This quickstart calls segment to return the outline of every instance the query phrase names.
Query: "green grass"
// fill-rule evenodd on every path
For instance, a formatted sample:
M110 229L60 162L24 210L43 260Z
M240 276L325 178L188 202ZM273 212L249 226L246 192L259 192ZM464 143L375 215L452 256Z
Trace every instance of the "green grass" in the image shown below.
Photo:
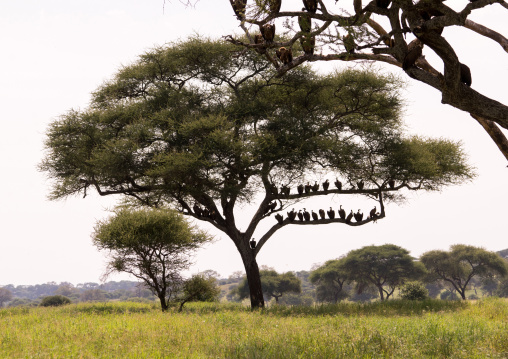
M440 301L408 302L396 300L383 303L356 304L352 303L309 307L272 307L265 310L252 312L246 307L235 304L196 303L186 306L183 312L162 313L156 305L137 303L76 304L57 308L13 308L0 310L0 358L508 358L508 302L501 299L490 299L472 303Z

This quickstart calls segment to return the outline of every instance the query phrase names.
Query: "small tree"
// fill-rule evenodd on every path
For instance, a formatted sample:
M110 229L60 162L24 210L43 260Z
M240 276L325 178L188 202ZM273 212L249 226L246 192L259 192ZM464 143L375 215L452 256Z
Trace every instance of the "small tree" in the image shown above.
M221 291L217 284L217 280L212 276L208 276L205 274L198 274L193 276L189 279L183 283L181 298L179 299L180 303L179 311L182 311L184 304L191 301L212 302L219 301Z
M347 272L349 278L357 282L359 290L369 285L373 285L378 289L381 300L388 299L393 293L395 288L403 284L408 280L419 278L424 272L422 266L416 263L407 250L395 245L390 244L386 244L381 246L367 246L357 250L350 251L344 260L344 268Z
M427 289L423 283L418 281L412 281L404 284L401 288L401 295L402 299L409 300L421 300L429 298L429 293Z
M508 273L507 263L497 254L478 247L457 244L451 246L449 252L439 250L435 250L424 253L420 259L430 273L434 275L436 279L440 279L452 285L454 289L458 292L462 299L466 301L466 289L473 277L487 278L497 276L506 276Z
M344 290L344 286L348 278L348 273L344 266L344 258L326 261L325 264L311 272L309 278L312 284L317 285L316 292L317 300L323 303L323 301L336 303L341 300L347 298L348 294Z
M190 266L190 256L192 252L211 239L207 234L194 228L176 211L167 209L149 210L136 210L123 208L116 211L114 216L97 224L93 237L94 244L100 250L108 250L110 258L105 276L113 272L126 272L141 280L160 300L162 311L167 311L170 297L177 293L183 282L180 272Z
M60 295L55 295L51 296L48 296L43 298L40 303L39 305L44 307L53 306L60 306L68 304L72 303L71 302L71 300L67 297Z
M0 309L4 304L4 303L8 302L12 300L13 296L12 292L8 289L6 288L0 287Z
M301 293L301 282L299 278L297 278L293 272L289 272L281 274L278 273L274 270L261 270L260 273L263 293L268 297L273 297L278 305L279 299L286 293ZM242 299L249 297L249 291L247 278L245 278L236 289L236 290L241 300Z

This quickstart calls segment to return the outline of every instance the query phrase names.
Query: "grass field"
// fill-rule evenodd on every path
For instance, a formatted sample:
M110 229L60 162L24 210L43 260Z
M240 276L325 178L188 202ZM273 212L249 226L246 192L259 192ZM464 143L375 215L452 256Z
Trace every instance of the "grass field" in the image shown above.
M490 299L471 303L444 301L407 302L395 300L382 303L357 304L349 303L334 306L296 307L272 307L263 311L251 312L248 308L231 304L191 304L182 312L163 313L154 305L131 303L74 304L56 308L13 308L0 310L0 358L508 358L508 302L501 299Z

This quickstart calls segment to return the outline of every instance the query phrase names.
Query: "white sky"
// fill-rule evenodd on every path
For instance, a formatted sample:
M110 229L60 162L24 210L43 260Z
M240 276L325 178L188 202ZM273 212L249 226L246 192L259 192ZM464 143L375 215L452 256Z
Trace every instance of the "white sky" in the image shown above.
M115 198L90 195L85 199L77 197L57 202L48 201L49 183L36 167L43 157L43 139L48 124L70 109L86 107L92 91L121 67L134 61L138 55L151 48L196 33L220 36L238 31L238 25L227 0L200 0L194 8L186 8L176 0L169 3L161 0L26 0L0 2L0 117L0 169L0 284L31 284L67 281L72 283L97 282L104 269L104 257L92 246L90 236L96 221L107 216L106 209L114 206ZM334 258L365 245L393 243L409 249L414 257L433 249L447 249L451 244L460 243L482 246L489 250L507 249L505 201L508 197L508 170L506 161L484 131L468 114L441 104L438 92L409 78L396 68L391 68L409 82L402 94L407 100L406 120L410 133L461 140L472 164L477 168L478 176L473 182L445 189L442 193L414 193L404 205L388 204L386 219L360 227L348 227L340 224L320 226L286 226L274 235L258 255L258 264L272 266L280 271L309 269L313 264ZM459 58L471 68L474 88L507 104L508 64L506 54L498 45L464 29L445 29L444 36L455 45ZM203 228L216 235L217 241L198 253L192 272L213 269L225 276L243 268L239 254L229 238L205 224ZM350 199L334 197L303 204L299 208L315 209L342 206L367 211L375 205L356 198ZM493 4L473 19L507 35L506 9ZM301 9L300 0L285 0L282 9ZM466 0L452 0L449 5L463 6ZM423 53L440 68L427 48ZM316 65L322 69L344 64ZM262 230L276 222L270 217ZM110 280L129 279L124 276L115 276Z

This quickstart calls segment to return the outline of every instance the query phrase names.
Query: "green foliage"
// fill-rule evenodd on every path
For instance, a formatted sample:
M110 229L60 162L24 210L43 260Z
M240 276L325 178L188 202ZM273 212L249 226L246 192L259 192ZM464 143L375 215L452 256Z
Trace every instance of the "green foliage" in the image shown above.
M310 281L315 285L317 285L316 292L316 299L320 302L331 302L335 303L348 297L348 293L344 290L344 286L348 279L348 273L344 265L345 258L334 260L330 260L320 267L312 271L309 277Z
M422 282L414 281L410 281L412 282L407 282L401 287L400 292L401 298L407 300L423 300L429 298L428 290Z
M456 291L452 291L446 290L440 294L440 299L445 300L458 300L459 298L455 292Z
M214 277L208 276L202 274L193 275L193 276L184 282L182 288L182 292L180 300L180 311L181 311L185 303L193 301L208 302L214 302L219 301L219 299L221 292L220 288L218 286L217 281Z
M64 296L60 295L55 295L51 296L43 297L39 305L45 307L51 307L49 306L55 307L70 304L71 302L72 301L68 298Z
M508 273L508 264L498 254L491 252L479 247L457 244L451 246L449 252L439 250L435 250L424 253L420 259L430 273L434 275L436 279L440 279L450 283L464 300L466 299L465 291L470 282L474 277L485 278L491 278L497 276L505 277Z
M11 291L10 290L6 288L0 287L0 309L4 304L5 303L10 301L13 299L13 295Z
M374 286L378 289L381 300L388 299L393 293L395 288L403 284L408 280L417 279L423 275L424 270L420 264L416 263L407 250L395 245L389 244L378 246L367 246L357 250L350 251L344 259L343 266L349 278L353 280L357 283L359 292L368 285Z
M93 243L101 250L107 250L110 257L108 268L109 272L125 272L133 275L144 282L160 300L162 309L166 311L169 298L175 294L183 281L179 273L190 265L189 257L191 253L212 238L205 233L189 225L182 215L173 210L167 209L150 210L118 208L113 217L98 223L93 234Z
M508 296L508 279L503 279L499 284L495 292L495 295L499 297L503 297L507 298Z

